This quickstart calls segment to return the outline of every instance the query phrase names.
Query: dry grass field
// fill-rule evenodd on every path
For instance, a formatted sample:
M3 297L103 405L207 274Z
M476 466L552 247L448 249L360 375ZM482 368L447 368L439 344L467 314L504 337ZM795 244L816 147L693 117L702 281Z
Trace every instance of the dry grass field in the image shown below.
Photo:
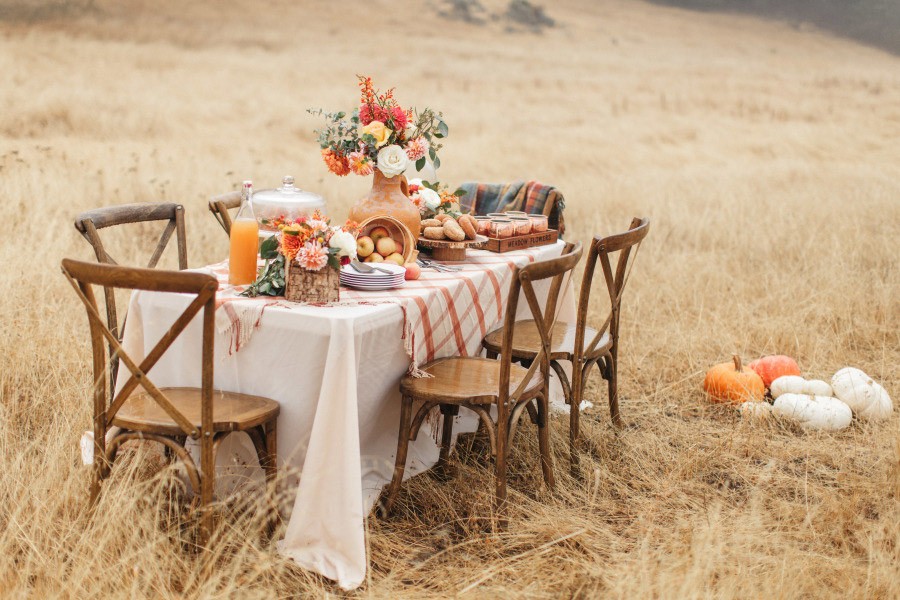
M0 594L15 597L279 597L342 594L333 584L300 570L259 541L252 513L226 521L211 578L201 579L201 556L188 550L191 514L172 495L172 473L139 460L124 461L92 521L85 512L89 472L79 464L78 438L89 425L89 351L84 313L59 272L60 258L92 256L71 225L76 212L103 204L167 200L185 204L191 267L222 259L227 241L205 208L208 195L233 189L244 177L268 187L286 173L327 197L332 214L341 216L370 182L329 176L317 153L308 107L353 108L357 72L371 74L382 87L396 86L400 103L441 108L450 127L441 173L443 181L537 179L557 184L567 195L571 239L621 230L635 214L654 221L626 292L620 374L626 430L615 432L609 423L603 381L591 382L583 477L571 478L566 469L565 418L554 420L559 486L552 494L541 488L531 431L512 458L510 528L494 534L482 524L490 506L490 472L478 445L460 447L459 480L442 484L425 474L405 486L396 518L370 521L370 580L352 596L389 597L836 597L900 597L900 417L831 434L742 422L731 408L708 405L698 388L706 368L738 351L747 361L768 352L795 355L806 374L826 378L845 365L861 367L900 400L900 57L827 35L745 17L695 13L638 2L564 0L546 5L559 26L542 34L507 30L501 19L476 25L439 18L432 3L403 2L201 2L97 0L88 10L65 10L65 3L0 2L0 199L11 224L0 244ZM117 239L119 260L135 263L150 231ZM506 3L491 0L484 6L500 12Z

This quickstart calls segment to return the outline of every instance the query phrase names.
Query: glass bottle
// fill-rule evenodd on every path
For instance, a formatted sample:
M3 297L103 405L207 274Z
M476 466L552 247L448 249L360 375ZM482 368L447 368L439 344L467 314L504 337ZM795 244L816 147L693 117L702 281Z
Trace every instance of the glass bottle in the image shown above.
M230 285L246 285L255 281L257 274L257 262L259 239L258 235L259 226L252 207L252 183L249 179L243 182L243 184L240 209L232 223L230 235L229 281Z

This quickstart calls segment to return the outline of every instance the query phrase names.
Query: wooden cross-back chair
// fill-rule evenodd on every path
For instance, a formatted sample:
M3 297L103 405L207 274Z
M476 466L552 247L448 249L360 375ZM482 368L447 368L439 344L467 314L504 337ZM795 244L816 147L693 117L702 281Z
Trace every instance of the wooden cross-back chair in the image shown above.
M211 197L208 203L209 210L226 233L230 236L230 232L233 221L229 212L240 207L241 201L241 194L238 190L228 193Z
M130 440L151 440L162 444L169 455L173 455L182 461L195 491L199 491L203 514L201 518L201 545L205 545L212 530L212 514L207 508L214 498L215 452L224 436L233 431L244 431L250 436L266 474L271 495L276 472L276 419L279 413L279 404L267 398L213 390L214 319L217 281L213 276L197 273L133 268L63 259L61 269L87 310L93 359L93 409L94 461L90 492L91 507L96 503L102 482L108 476L121 444ZM139 364L126 353L116 335L101 319L93 289L94 285L111 288L192 294L194 298L156 345ZM202 314L201 388L158 388L147 374L197 314ZM115 395L107 393L108 358L111 353L118 357L128 370L129 378ZM187 436L199 441L201 462L199 470L184 447ZM107 433L112 426L120 429L107 441Z
M593 366L597 364L603 378L607 380L610 412L613 423L619 428L622 423L618 402L618 386L617 375L619 330L622 295L639 247L649 231L650 220L646 218L634 218L626 232L606 237L594 236L587 257L580 291L576 323L556 323L553 335L554 342L550 355L550 364L559 377L567 402L570 406L570 454L573 467L578 463L577 444L579 436L580 407L588 375ZM532 361L541 348L541 336L532 323L523 321L517 324L511 351L514 360ZM610 302L610 311L598 329L587 325L595 270L599 261ZM495 330L486 336L483 343L489 357L496 357L503 348L506 330ZM572 376L570 381L560 361L569 361L572 366ZM618 252L614 269L610 257Z
M140 204L129 204L99 208L81 213L75 219L74 226L92 246L98 262L108 264L118 264L107 251L99 234L99 230L120 225L158 221L167 223L147 264L148 269L156 267L174 232L176 237L179 269L187 269L187 254L183 206L175 203L145 203ZM104 294L108 327L119 340L125 321L120 326L114 290L106 287ZM114 384L117 375L118 361L113 355L110 361L111 376Z
M555 485L549 434L549 410L547 388L549 377L549 358L556 315L555 298L547 302L542 310L533 286L534 282L551 278L560 278L576 265L582 254L581 244L577 243L560 257L535 263L515 269L510 286L503 332L503 342L500 361L477 357L461 357L445 358L430 362L421 368L432 377L419 378L408 375L401 380L400 388L402 399L398 444L394 473L382 507L383 514L388 514L397 496L404 473L409 442L416 438L423 422L430 411L438 406L443 416L443 422L439 468L445 467L450 455L453 421L461 406L470 410L478 416L488 435L495 460L495 507L501 523L505 522L503 511L507 488L506 478L508 454L522 413L526 410L538 429L541 467L546 485L551 488ZM541 338L541 347L528 368L513 363L512 342L515 328L519 325L515 319L520 293L524 295L533 317L532 321ZM491 416L492 406L497 412L496 422ZM413 414L414 403L420 404L418 410Z

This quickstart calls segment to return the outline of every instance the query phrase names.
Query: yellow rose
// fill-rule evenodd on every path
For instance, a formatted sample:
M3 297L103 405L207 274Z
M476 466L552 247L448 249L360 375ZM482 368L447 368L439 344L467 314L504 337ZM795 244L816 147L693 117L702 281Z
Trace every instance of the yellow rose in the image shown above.
M362 133L372 135L376 141L376 147L381 147L386 143L393 132L391 129L387 128L383 122L379 121L373 121L362 128Z

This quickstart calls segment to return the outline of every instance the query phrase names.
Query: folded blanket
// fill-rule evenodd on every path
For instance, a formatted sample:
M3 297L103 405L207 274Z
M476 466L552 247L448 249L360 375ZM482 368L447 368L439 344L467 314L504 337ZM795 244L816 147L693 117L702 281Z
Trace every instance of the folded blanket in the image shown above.
M492 184L473 182L462 183L461 187L467 194L460 198L460 206L465 210L470 211L477 215L484 215L492 212L521 211L531 214L544 214L548 216L549 227L559 231L560 237L564 232L563 210L565 205L563 195L557 188L535 181L519 182Z

